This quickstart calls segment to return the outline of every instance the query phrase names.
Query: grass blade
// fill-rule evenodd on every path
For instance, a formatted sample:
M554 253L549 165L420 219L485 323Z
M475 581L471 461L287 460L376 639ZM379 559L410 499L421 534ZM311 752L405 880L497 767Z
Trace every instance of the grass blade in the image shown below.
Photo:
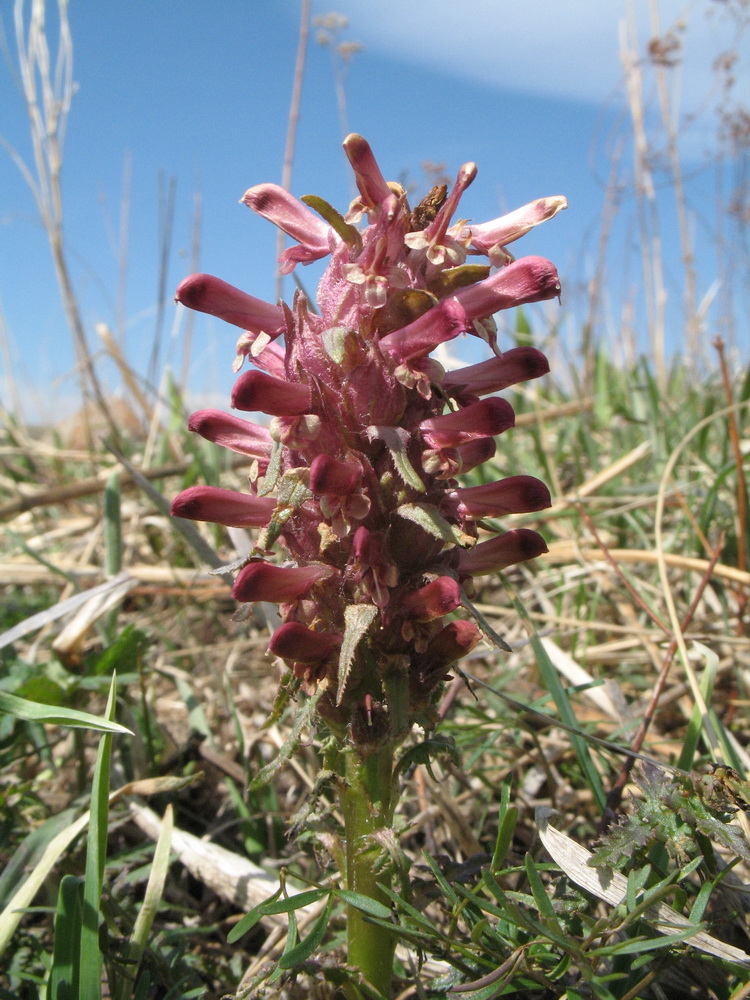
M77 728L84 728L110 734L116 733L133 735L129 729L109 719L96 716L85 712L58 706L52 706L22 698L4 691L0 691L0 712L5 712L23 720Z
M109 805L109 781L112 739L112 733L105 733L101 738L94 772L91 807L87 843L86 869L83 904L83 916L80 938L80 1000L101 1000L102 955L99 946L99 924L100 904L107 840L107 825ZM116 678L113 673L105 715L108 721L113 721L115 709Z
M115 1000L128 1000L146 945L157 909L162 896L170 861L170 852L173 827L173 809L170 803L165 811L158 840L154 852L154 856L143 902L134 926L127 950L127 963L115 992Z
M76 1000L79 995L79 972L80 938L82 919L82 896L83 880L75 876L67 875L60 882L55 920L54 948L48 986L48 1000Z

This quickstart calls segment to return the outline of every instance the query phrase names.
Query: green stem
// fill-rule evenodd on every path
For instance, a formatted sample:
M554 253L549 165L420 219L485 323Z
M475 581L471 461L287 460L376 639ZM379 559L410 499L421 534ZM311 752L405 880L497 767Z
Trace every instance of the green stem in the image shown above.
M384 847L373 842L373 835L379 830L390 827L393 813L392 780L394 748L389 744L362 759L352 747L345 750L344 781L341 799L345 823L346 851L346 881L348 889L388 905L389 900L376 883L390 884L393 867L388 860L383 868ZM366 980L385 997L390 997L395 935L368 921L363 913L352 906L347 907L348 963L359 970Z

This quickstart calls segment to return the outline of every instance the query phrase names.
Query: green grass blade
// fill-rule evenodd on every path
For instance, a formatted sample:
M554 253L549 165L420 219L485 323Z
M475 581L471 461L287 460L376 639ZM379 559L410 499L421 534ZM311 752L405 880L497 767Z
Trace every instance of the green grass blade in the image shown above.
M42 856L22 886L17 890L0 915L0 956L2 956L24 914L24 910L32 904L34 898L56 863L67 848L89 822L89 813L87 812L61 832L49 843Z
M23 880L27 871L32 870L40 860L51 841L62 831L66 830L75 819L76 810L70 808L52 816L29 833L18 846L0 875L0 911L6 905Z
M73 728L84 728L111 734L116 733L134 735L127 728L111 720L80 711L63 707L47 705L22 698L4 691L0 691L0 712L5 712L27 721L45 723Z
M173 826L173 809L171 804L166 808L154 854L153 862L144 897L128 946L126 972L122 975L115 992L115 1000L128 1000L131 994L131 988L136 978L138 970L163 892L170 861L170 854Z
M65 875L60 884L55 919L55 929L54 948L47 993L48 1000L77 1000L79 993L79 971L80 939L82 919L82 896L83 880L75 876Z
M100 903L106 853L110 766L112 742L112 733L105 733L100 740L93 780L91 808L88 832L86 866L83 906L83 917L80 939L80 1000L101 1000L102 957L99 946L99 925ZM105 715L108 721L113 721L115 709L116 678L113 674Z
M558 673L551 661L521 602L513 591L508 589L516 611L526 625L537 662L547 689L554 700L561 717L568 727L580 728L574 711ZM606 797L599 774L596 768L588 745L584 738L571 734L571 742L582 770L601 810L606 802Z

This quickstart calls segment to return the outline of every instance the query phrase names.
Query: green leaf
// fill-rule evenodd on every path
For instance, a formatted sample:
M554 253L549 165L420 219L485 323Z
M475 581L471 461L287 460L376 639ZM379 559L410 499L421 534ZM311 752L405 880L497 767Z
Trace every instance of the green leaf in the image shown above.
M328 894L330 890L326 889L315 889L298 893L292 896L263 903L257 908L262 916L275 914L288 913L316 902Z
M340 652L338 670L339 677L336 704L340 704L341 699L345 691L357 647L378 614L378 607L372 604L362 604L360 605L348 605L345 609L345 630Z
M432 759L438 755L448 755L455 767L460 767L460 755L452 736L440 734L435 734L414 745L406 750L399 759L394 771L394 781L411 767L418 764L426 766L433 780L437 780L430 770Z
M465 533L456 525L451 524L431 505L420 503L408 503L398 507L395 512L399 516L411 521L421 527L427 533L448 543L455 544L464 548L471 548L475 543L477 539Z
M371 441L379 440L383 442L391 454L396 470L404 482L419 492L425 493L425 486L408 459L407 452L409 440L409 433L402 428L372 425L366 428L367 437Z
M94 771L91 808L87 841L86 870L83 900L83 916L80 938L80 1000L97 1000L101 999L102 957L99 945L99 926L100 904L106 854L111 750L113 737L111 733L106 733L101 737ZM113 673L105 715L108 721L113 721L115 712L116 678Z
M327 904L324 910L316 921L310 933L300 941L296 947L284 952L280 960L280 968L289 969L294 967L309 958L311 954L319 948L328 926L334 903L333 896L330 896Z
M512 842L519 811L517 807L509 805L512 785L512 779L508 778L502 785L500 806L498 822L498 831L490 870L495 873L501 868Z
M259 922L263 915L261 908L276 900L280 897L282 891L281 886L271 897L255 907L242 917L232 930L228 933L227 938L228 943L233 944L253 928Z
M82 910L83 880L75 876L65 875L60 884L55 919L54 947L48 985L48 1000L79 1000L79 965Z
M129 1000L131 992L153 923L163 892L170 861L170 853L173 829L173 809L170 803L166 809L161 826L145 893L127 948L127 958L117 984L114 1000Z
M313 195L304 195L300 200L316 212L330 225L346 245L360 252L362 248L362 238L358 228L346 222L340 213L321 197Z
M110 734L117 733L133 735L129 729L113 721L95 716L85 712L67 708L42 704L18 697L0 690L0 710L23 720L77 728L83 728Z
M380 902L362 894L357 892L345 889L335 889L333 891L335 896L339 898L349 905L366 914L375 918L386 920L391 919L391 913L390 909Z
M249 790L254 792L269 782L280 768L284 766L299 744L303 728L309 723L313 716L318 702L325 692L324 686L319 686L315 693L307 700L302 710L296 712L292 729L290 734L275 757L259 771L255 778L249 783Z
M470 600L462 589L461 591L461 606L465 608L472 616L476 621L480 629L486 638L498 648L504 651L508 652L512 651L510 646L495 632L483 616Z

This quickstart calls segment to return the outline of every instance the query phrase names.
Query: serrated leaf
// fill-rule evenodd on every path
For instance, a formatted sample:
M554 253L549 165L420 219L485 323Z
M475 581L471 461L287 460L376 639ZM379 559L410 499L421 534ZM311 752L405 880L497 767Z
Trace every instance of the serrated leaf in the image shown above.
M348 605L345 610L345 630L340 652L338 672L339 676L336 704L338 705L344 694L354 659L356 648L366 633L378 613L378 607L369 603L361 605Z
M278 483L277 504L269 522L258 535L258 547L263 550L267 550L271 548L281 533L286 522L300 505L313 496L308 485L309 473L307 467L298 467L285 471Z
M432 758L439 754L447 754L456 767L460 767L460 756L454 741L452 737L436 734L409 748L400 758L396 766L394 775L402 774L414 765L420 764L426 766L432 778L436 779L430 770Z
M319 686L315 693L308 699L303 708L295 713L294 723L290 734L275 757L259 771L247 788L251 791L257 790L267 784L279 769L284 766L299 745L302 730L311 720L318 702L326 690L323 686Z
M313 195L305 195L299 199L323 218L334 230L346 244L359 252L362 248L362 239L359 230L354 226L346 222L340 213L321 197Z
M400 505L394 513L415 523L427 533L448 543L452 543L464 548L471 548L476 542L476 538L463 532L459 526L450 524L435 508L427 504L417 502Z
M425 492L425 487L409 460L407 454L409 435L407 431L399 427L393 427L372 425L366 428L366 433L370 441L381 440L385 445L391 454L396 470L404 482L420 492Z

